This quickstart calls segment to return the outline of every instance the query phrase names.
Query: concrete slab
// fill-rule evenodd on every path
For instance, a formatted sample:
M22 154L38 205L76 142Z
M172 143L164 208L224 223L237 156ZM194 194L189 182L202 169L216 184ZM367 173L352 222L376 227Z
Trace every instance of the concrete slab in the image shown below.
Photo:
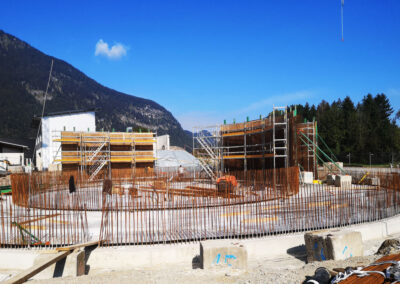
M325 230L321 231L309 232L304 235L308 262L330 260L343 260L355 256L363 256L363 244L361 234L360 232L344 230Z
M347 188L351 187L352 181L352 176L348 175L337 175L335 179L335 186L343 188Z
M200 262L201 268L206 269L217 267L226 267L238 269L247 269L247 260L248 258L247 251L244 245L238 242L234 242L229 240L211 240L209 241L205 241L200 243Z
M330 185L335 185L336 175L328 174L327 177L327 184Z
M307 262L320 261L329 260L327 259L332 259L332 255L328 255L328 249L326 245L326 235L330 232L327 230L322 230L324 231L319 231L309 232L305 234L304 235L304 240L306 248L307 258Z
M302 173L301 171L302 179L303 183L306 184L313 184L313 172L309 172L303 171Z
M363 256L364 249L361 234L360 232L352 231L334 231L328 235L326 240L327 246L328 251L331 251L332 259L337 260L344 260L351 257L358 256Z

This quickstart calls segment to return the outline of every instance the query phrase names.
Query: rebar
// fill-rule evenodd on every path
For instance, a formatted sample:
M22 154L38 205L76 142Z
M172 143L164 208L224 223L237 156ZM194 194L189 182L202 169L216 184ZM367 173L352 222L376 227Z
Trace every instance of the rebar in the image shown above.
M92 181L81 173L75 172L50 172L26 174L15 174L11 176L12 188L12 196L2 195L0 203L0 247L30 247L47 248L96 240L104 240L103 246L117 245L192 242L207 239L260 237L268 235L293 233L311 230L345 226L389 217L400 213L400 173L396 171L377 171L370 174L369 184L359 182L365 173L359 172L352 172L353 183L339 187L326 184L299 184L299 168L292 167L272 170L253 170L230 172L239 181L237 186L229 185L222 187L205 176L186 171L185 176L178 176L177 171L136 169L134 177L131 171L113 171L111 180L100 179ZM75 180L75 192L70 192L69 180ZM29 181L31 190L29 195Z

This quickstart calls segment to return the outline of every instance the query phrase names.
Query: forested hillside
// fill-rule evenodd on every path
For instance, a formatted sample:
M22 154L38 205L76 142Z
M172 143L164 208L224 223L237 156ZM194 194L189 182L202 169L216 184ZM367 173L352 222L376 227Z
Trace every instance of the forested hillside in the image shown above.
M400 161L400 129L396 123L400 116L400 111L395 115L389 100L385 94L378 94L375 96L369 94L356 104L349 97L329 103L323 100L317 106L308 104L296 106L299 114L309 121L316 120L318 124L318 135L320 135L338 159L347 163L349 162L349 158L352 163L368 163L370 154L372 163L387 163ZM321 148L326 150L323 144L320 143Z

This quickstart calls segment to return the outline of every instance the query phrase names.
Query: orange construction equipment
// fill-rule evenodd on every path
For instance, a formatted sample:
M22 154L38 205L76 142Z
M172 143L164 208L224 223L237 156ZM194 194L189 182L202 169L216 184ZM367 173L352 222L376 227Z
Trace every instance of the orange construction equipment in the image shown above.
M236 176L229 175L225 175L227 176L223 176L217 179L216 183L219 184L221 183L219 182L226 181L224 182L229 183L232 184L235 188L238 184L237 181L235 177Z
M235 176L229 175L225 175L227 176L223 176L217 179L216 183L217 183L218 192L226 194L233 193L234 189L238 184L236 179Z

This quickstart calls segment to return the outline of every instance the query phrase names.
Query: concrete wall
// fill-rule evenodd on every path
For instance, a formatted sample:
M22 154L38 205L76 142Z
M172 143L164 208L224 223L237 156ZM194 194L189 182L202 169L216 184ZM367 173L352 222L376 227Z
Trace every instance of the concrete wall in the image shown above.
M53 142L55 136L60 134L59 131L76 131L91 132L96 131L95 116L95 112L91 111L92 112L77 113L44 117L42 121L42 133L39 141L40 145L38 149L41 154L41 158L38 160L37 167L41 170L48 169L49 165L54 162L54 157L57 151L60 146L60 142ZM41 167L39 168L40 163Z
M139 246L130 246L103 248L97 248L86 255L87 260L86 265L92 270L123 270L152 268L162 266L182 264L192 268L195 262L200 256L200 247L199 243L191 243L189 244L178 244ZM304 246L304 233L295 233L297 234L273 236L258 238L237 240L233 239L228 241L234 243L243 243L246 249L249 261L256 259L275 259L290 254L295 255L298 248ZM362 233L361 234L363 242L374 240L383 240L390 237L394 234L400 234L400 215L380 221L346 227L336 229L342 231L350 230ZM0 249L0 266L2 269L19 270L23 270L32 266L40 255L47 252L42 250L12 249ZM223 245L228 240L217 240Z

